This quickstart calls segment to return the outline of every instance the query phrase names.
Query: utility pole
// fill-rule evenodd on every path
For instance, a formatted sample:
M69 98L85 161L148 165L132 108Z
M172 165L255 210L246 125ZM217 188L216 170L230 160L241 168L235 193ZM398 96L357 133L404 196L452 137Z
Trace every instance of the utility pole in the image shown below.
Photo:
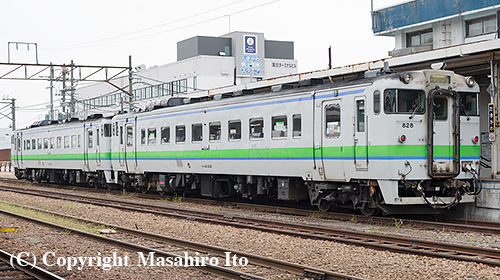
M129 82L129 89L128 93L129 97L129 111L131 112L133 108L133 86L132 84L133 80L132 63L132 57L133 56L129 55L129 78L128 76Z
M71 71L70 75L71 81L70 80L71 85L70 92L70 114L69 118L71 118L75 116L75 97L74 99L75 88L73 74L74 71L73 70L74 64L72 59L71 62Z
M54 72L52 64L52 61L50 64L50 105L49 116L51 121L54 120L54 107L53 102L54 104L53 97L53 86Z
M67 69L65 65L63 65L62 72L62 95L61 102L63 114L65 114L65 118L67 118L66 113L66 75Z
M13 98L11 100L11 107L12 113L11 111L12 117L12 131L15 131L16 130L16 126L15 109L15 100L17 99Z

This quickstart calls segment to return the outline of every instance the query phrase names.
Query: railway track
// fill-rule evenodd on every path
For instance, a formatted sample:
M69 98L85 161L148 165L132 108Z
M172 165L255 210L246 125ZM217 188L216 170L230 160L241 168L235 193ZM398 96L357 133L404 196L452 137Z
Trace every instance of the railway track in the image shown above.
M231 256L243 257L247 259L250 265L264 267L259 269L259 275L255 275L217 265L211 265L207 264L206 267L196 267L197 269L204 270L211 273L232 279L253 279L257 280L270 279L266 276L262 277L261 274L281 276L291 274L288 278L303 277L308 279L327 280L362 280L363 278L333 272L311 267L274 259L216 246L207 245L202 243L194 242L146 232L76 217L23 205L11 204L12 205L60 217L94 225L109 229L113 229L115 237L111 238L82 231L24 216L14 213L8 211L0 210L1 213L30 221L36 223L63 230L69 230L74 233L106 243L146 254L154 252L155 256L169 257L173 258L182 256L170 253L169 251L189 250L191 255L198 255L198 252L208 253L222 260L218 263L224 263L224 258L227 258L229 251ZM277 273L272 269L281 271ZM145 243L149 245L142 245Z
M284 234L306 238L325 240L339 242L382 250L387 250L395 252L415 254L481 263L500 267L500 250L454 244L410 238L371 233L335 229L326 227L278 221L237 216L228 216L224 214L162 206L156 206L119 200L98 198L80 195L37 190L24 190L13 187L1 187L0 190L11 191L51 198L68 200L76 202L89 203L100 206L112 207L130 211L137 211L177 218L194 220L203 222Z
M283 214L301 216L310 216L341 221L359 222L389 226L407 227L438 230L443 231L465 232L491 234L495 234L500 235L500 222L495 222L479 221L460 219L450 219L444 220L436 219L430 220L429 217L418 217L413 218L403 217L383 217L358 215L350 213L326 212L318 212L318 210L299 208L286 207L278 205L265 205L253 203L248 203L236 201L224 201L200 198L183 197L183 201L193 203L220 206L229 206L233 208L262 212ZM16 179L6 178L0 178L0 182L4 182L21 186L23 185L25 181L20 181ZM158 199L159 195L149 195L139 194L139 198L154 199ZM74 189L74 186L54 185L50 184L47 186L65 189ZM101 191L110 192L107 190L98 190L87 188L81 188L87 191L102 193ZM114 191L114 193L119 193L119 191Z
M6 252L7 251L0 250L0 279L17 279L22 280L36 279L43 280L63 280L65 279L46 270L42 268L27 262L27 261L20 259Z

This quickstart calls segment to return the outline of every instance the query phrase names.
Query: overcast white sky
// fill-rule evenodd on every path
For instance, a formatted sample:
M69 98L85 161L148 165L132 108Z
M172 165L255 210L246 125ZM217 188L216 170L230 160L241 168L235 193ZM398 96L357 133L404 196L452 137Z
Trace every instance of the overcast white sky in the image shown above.
M173 1L151 0L99 0L72 1L54 0L19 0L2 2L2 15L0 19L0 62L8 62L8 42L23 42L38 43L38 63L68 64L71 60L80 65L101 65L128 66L128 56L132 55L133 67L144 63L147 67L176 62L176 42L195 36L218 36L234 31L263 32L266 39L290 41L295 42L295 57L298 61L300 73L328 68L327 50L331 44L333 67L386 58L388 51L394 49L394 37L374 37L371 28L371 0L311 0L307 1L285 0L194 0ZM49 99L48 82L0 80L0 97L17 98L17 128L24 127L44 116ZM11 62L35 63L35 53L31 47L29 51L21 45L18 50L10 49ZM402 0L373 0L374 9L402 2ZM10 120L0 115L0 127L8 127ZM7 109L0 109L0 113L9 113ZM0 67L0 75L6 70Z

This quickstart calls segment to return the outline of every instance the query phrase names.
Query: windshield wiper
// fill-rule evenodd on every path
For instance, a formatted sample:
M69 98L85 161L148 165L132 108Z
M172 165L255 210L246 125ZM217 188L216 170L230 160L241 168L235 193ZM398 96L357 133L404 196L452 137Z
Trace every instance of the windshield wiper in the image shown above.
M409 118L409 119L413 119L414 116L419 108L419 106L416 106L411 115Z
M467 117L467 121L471 120L470 119L469 113L470 113L467 109L464 104L460 102L461 106L463 109L463 110Z

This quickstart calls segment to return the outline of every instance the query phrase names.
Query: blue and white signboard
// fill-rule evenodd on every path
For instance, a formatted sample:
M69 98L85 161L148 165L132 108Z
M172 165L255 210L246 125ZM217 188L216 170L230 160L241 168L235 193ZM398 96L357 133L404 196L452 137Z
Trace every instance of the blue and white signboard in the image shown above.
M244 74L248 74L253 71L253 74L259 74L261 73L260 66L260 60L261 60L260 56L254 56L245 55L241 56L241 73Z
M256 36L249 35L245 35L244 38L244 53L247 54L257 54L257 43Z

